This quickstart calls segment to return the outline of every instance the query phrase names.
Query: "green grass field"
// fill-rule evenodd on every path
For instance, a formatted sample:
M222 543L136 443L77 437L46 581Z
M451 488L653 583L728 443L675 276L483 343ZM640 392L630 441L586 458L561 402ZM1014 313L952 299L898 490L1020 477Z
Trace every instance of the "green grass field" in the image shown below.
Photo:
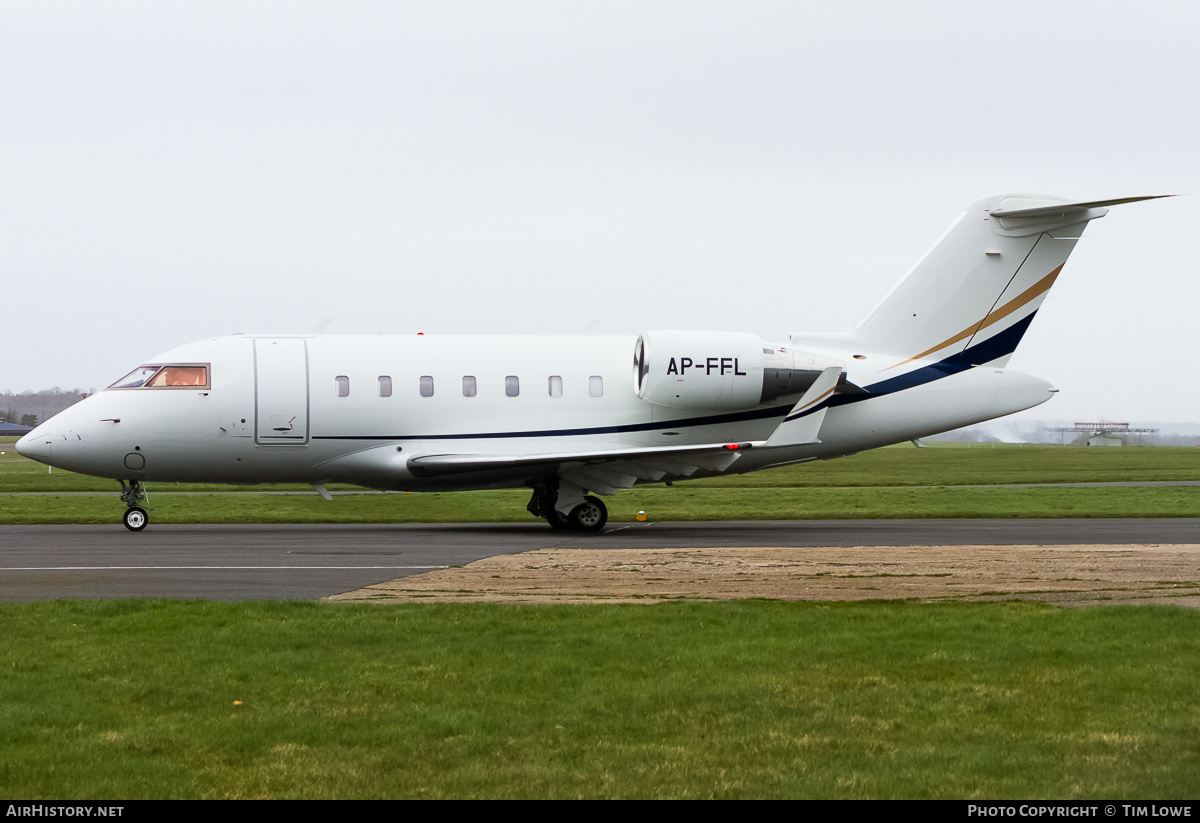
M0 794L23 798L978 798L1194 799L1200 791L1200 611L1149 607L1061 609L1025 602L977 604L728 602L617 606L223 604L150 600L0 606L8 638L0 653Z
M1200 517L1200 487L1040 487L1033 484L1200 481L1200 449L1161 447L1096 448L1042 446L934 444L924 450L900 445L839 459L728 477L637 487L607 499L612 522L632 521L641 510L652 520L809 519L955 517ZM329 503L304 486L239 487L204 485L148 484L152 523L534 522L525 510L529 492L523 490L453 493L338 496ZM123 505L113 497L59 496L68 492L116 492L117 482L57 471L18 457L0 457L0 524L116 523ZM304 496L263 495L263 491L308 491ZM234 492L238 494L170 495L179 492Z

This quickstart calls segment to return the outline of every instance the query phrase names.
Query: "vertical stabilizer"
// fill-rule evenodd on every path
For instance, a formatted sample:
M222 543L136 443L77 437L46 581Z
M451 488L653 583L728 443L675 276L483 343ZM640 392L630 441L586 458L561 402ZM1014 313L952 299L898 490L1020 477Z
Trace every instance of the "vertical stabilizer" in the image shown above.
M899 282L855 327L872 351L902 356L901 364L917 360L967 359L971 364L1006 364L1089 221L1106 215L1108 206L1150 197L1077 203L1053 196L1009 194L995 196L973 203Z

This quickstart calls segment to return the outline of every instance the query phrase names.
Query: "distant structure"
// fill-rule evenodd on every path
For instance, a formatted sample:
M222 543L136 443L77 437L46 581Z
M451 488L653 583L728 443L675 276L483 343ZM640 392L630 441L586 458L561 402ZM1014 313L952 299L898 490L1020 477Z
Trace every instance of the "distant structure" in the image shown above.
M31 427L18 424L7 423L3 418L0 418L0 436L12 436L23 435L33 430Z
M1044 431L1062 433L1076 433L1089 435L1083 444L1087 446L1125 446L1124 435L1136 433L1157 433L1159 428L1131 428L1129 423L1114 423L1102 422L1098 423L1082 422L1076 422L1073 427L1062 427L1058 428L1044 427Z

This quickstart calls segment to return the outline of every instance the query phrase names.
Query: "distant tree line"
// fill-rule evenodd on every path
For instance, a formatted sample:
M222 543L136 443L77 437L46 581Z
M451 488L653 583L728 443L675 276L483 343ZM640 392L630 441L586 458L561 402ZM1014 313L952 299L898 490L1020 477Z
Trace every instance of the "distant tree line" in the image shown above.
M0 394L0 417L10 423L31 426L35 426L82 399L86 394L90 394L92 390L74 389L64 390L58 386L48 390L14 393L10 390Z

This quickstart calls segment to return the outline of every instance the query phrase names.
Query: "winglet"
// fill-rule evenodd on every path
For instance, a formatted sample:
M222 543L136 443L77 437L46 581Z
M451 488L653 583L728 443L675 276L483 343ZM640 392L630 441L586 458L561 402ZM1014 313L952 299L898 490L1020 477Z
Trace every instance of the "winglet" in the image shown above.
M819 433L842 371L841 367L833 366L824 369L818 377L765 443L766 447L790 446L819 443Z

